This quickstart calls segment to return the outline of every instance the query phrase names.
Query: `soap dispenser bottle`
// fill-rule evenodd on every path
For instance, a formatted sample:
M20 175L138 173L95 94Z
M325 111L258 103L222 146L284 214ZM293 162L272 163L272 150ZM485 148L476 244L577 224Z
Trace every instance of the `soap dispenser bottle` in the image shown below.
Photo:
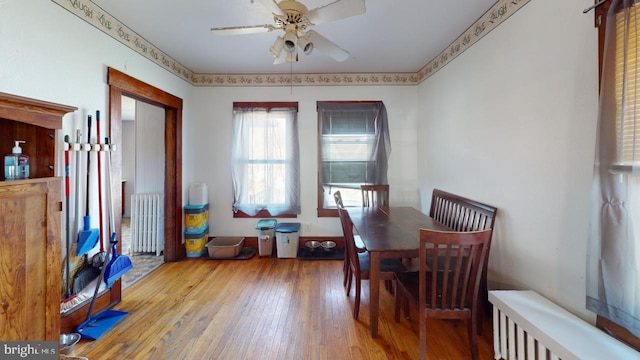
M20 143L25 143L25 141L15 141L15 145L12 150L11 154L5 156L4 162L5 174L5 179L8 180L26 179L29 178L29 157L22 153L22 148L20 147Z

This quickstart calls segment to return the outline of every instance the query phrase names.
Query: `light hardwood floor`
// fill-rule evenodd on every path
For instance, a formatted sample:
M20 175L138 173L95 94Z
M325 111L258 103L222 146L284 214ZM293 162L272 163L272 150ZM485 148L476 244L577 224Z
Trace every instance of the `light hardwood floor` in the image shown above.
M353 293L347 298L342 282L342 261L259 258L255 256L249 260L217 260L189 259L175 263L165 263L146 277L123 291L122 301L114 309L130 312L127 316L96 341L83 340L76 346L76 354L91 359L325 359L417 359L419 355L416 312L411 320L403 319L397 324L393 319L393 296L385 291L381 295L379 338L373 339L369 336L368 297L369 282L364 280L359 320L352 319ZM469 354L465 323L433 320L429 322L428 359L469 359ZM481 359L493 359L491 320L486 317L479 343Z

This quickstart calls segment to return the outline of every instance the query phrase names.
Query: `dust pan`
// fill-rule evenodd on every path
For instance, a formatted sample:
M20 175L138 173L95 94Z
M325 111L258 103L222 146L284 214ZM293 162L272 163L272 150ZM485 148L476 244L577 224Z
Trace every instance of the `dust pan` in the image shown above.
M113 327L117 323L129 314L123 311L113 310L105 310L98 313L79 325L76 331L81 334L81 337L85 339L96 340Z
M112 233L110 242L112 243L112 256L106 267L104 276L104 280L108 287L109 287L123 275L128 271L134 267L129 257L122 255L118 255L116 247L117 240L115 239L116 233Z
M90 229L90 217L85 215L84 219L84 226L83 230L79 233L78 238L78 243L76 249L76 256L80 256L85 254L91 250L98 243L99 237L99 229Z
M118 322L124 318L129 313L121 311L107 309L92 316L95 303L98 296L100 286L106 274L106 266L103 266L101 270L99 279L97 280L93 296L87 314L86 320L76 328L76 332L80 334L82 338L94 340L97 339L109 330ZM111 248L107 248L107 258L109 258Z

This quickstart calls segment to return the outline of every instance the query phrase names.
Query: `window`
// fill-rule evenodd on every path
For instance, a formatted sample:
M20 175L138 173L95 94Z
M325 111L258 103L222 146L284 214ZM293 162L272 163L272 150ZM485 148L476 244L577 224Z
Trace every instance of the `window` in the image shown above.
M391 150L388 128L386 109L383 103L379 101L370 102L317 102L318 120L319 187L318 192L318 216L337 216L334 200L331 195L333 191L340 190L345 206L360 206L362 202L360 184L387 184L387 171L388 157Z
M640 256L640 238L638 231L640 224L640 142L640 96L636 89L640 83L640 76L638 59L640 48L636 45L640 38L640 6L634 1L607 0L596 4L596 23L599 27L600 82L600 105L591 217L591 226L587 254L587 308L597 314L596 326L624 341L636 349L640 349L640 291L637 267Z
M233 112L232 165L232 175L234 199L233 208L236 217L252 216L282 216L300 214L299 152L297 122L297 103L234 103Z
M628 30L638 28L637 19L640 14L637 6L633 6L627 11L632 12L632 16L626 15L624 11L616 14L617 23L616 30L616 37L615 92L616 114L617 154L618 164L627 169L640 165L640 114L640 98L637 94L637 82L640 77L638 70L637 55L640 50L637 43L640 39L636 39L637 33ZM624 15L628 16L627 22L621 19ZM625 36L634 38L624 40Z

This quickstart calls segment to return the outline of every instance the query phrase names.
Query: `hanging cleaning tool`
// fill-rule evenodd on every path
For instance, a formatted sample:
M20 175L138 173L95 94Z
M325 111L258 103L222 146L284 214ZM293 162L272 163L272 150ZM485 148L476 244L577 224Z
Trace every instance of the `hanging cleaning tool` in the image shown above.
M87 269L86 255L79 256L73 255L76 253L77 241L72 241L71 248L71 256L70 258L72 278L72 297L62 301L60 305L61 309L61 313L67 312L79 304L90 298L90 289L84 290L91 281L97 278L101 269L96 269L91 266L91 269ZM73 227L74 231L80 231L82 219L81 208L82 204L80 184L81 175L81 154L82 146L81 141L82 137L80 129L77 129L75 142L71 148L75 153L74 165L75 173L72 184L74 193L74 218Z
M72 276L73 278L73 285L83 280L78 280L78 277L70 275L77 272L81 266L77 259L81 258L72 255L72 247L77 244L71 241L70 212L71 211L69 201L71 183L70 182L70 170L69 151L76 151L76 159L74 164L76 168L76 188L79 175L78 168L79 160L78 156L79 152L76 146L79 146L80 139L79 130L78 131L77 140L76 144L70 143L68 134L65 137L65 173L66 181L65 185L66 201L66 228L67 226L66 246L65 277L66 275L65 297L60 300L60 310L61 314L69 311L79 304L86 300L89 296L72 289ZM79 221L74 221L76 231L77 231ZM78 202L77 190L76 192L76 205ZM80 206L76 206L76 215L79 207ZM74 254L76 249L73 249Z
M115 254L116 250L116 240L115 221L112 189L113 189L111 169L111 158L110 154L112 150L107 137L105 143L105 147L108 154L107 167L107 175L110 180L108 188L109 192L109 201L111 236L112 246L107 247L106 259L111 259L108 264L102 266L100 277L109 287L127 271L133 267L129 258L125 256L118 256ZM93 309L102 281L97 281L92 300L89 309L86 320L76 328L76 332L80 333L82 338L96 340L110 329L121 320L129 314L127 312L115 310L105 310L92 316ZM110 257L113 248L114 256Z
M102 184L101 159L103 151L98 151L97 156L98 192L99 221L99 234L100 251L92 257L92 265L99 268L106 262L104 242L103 238L105 234L104 230L103 221L103 212L102 189ZM101 141L100 134L100 111L96 110L96 122L97 140L98 146L101 146L100 141Z
M104 279L107 285L110 286L133 267L133 265L129 257L123 255L119 255L116 247L117 241L116 237L115 220L113 197L112 191L113 187L111 168L111 147L109 144L109 139L106 137L105 142L109 148L107 152L108 156L107 165L107 176L110 180L109 193L110 197L109 201L111 236L110 241L112 249L112 256L109 262L106 266L105 276Z
M100 236L99 229L90 229L91 223L89 202L90 174L90 159L91 155L89 151L87 154L86 195L86 204L85 215L83 219L83 228L78 237L78 244L76 250L76 255L78 256L86 254L89 251L97 244ZM90 143L91 124L92 116L88 114L88 127L87 142Z
M66 273L65 280L66 284L65 289L65 299L70 298L71 294L71 284L70 277L71 279L70 260L71 253L70 249L71 245L70 236L70 207L69 203L70 193L70 184L69 153L69 149L70 143L68 134L64 136L65 145L64 158L65 164L65 193L66 233Z

